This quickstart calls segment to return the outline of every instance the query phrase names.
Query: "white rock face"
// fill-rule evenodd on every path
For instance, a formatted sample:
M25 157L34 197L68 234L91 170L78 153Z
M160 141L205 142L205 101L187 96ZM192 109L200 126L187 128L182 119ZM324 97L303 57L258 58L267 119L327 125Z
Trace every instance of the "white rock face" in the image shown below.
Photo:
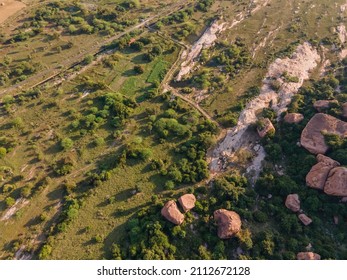
M220 164L220 157L227 155L230 156L241 147L245 144L245 133L249 125L257 122L257 113L264 108L269 107L271 103L278 116L283 112L285 112L293 96L303 84L304 80L309 78L310 71L314 69L320 60L320 57L316 49L312 47L308 42L298 46L296 50L291 57L281 59L277 59L270 65L265 79L264 79L260 94L247 104L245 109L241 113L237 125L228 132L225 138L215 149L211 158L209 159L210 163L210 171L217 172L223 171ZM298 82L287 82L283 77L284 72L289 76L298 78ZM281 84L278 93L271 89L271 84L274 80ZM259 173L259 159L263 157L262 155L257 155L254 162L257 166L256 173ZM248 170L254 170L252 163Z
M200 38L192 47L189 53L186 52L186 51L182 53L182 57L181 57L184 61L181 66L181 68L176 78L177 81L181 81L182 77L190 73L195 64L195 60L199 55L203 48L205 49L210 47L215 42L217 38L217 34L221 32L224 29L225 23L218 24L217 22L214 22L210 27L206 29L206 30Z

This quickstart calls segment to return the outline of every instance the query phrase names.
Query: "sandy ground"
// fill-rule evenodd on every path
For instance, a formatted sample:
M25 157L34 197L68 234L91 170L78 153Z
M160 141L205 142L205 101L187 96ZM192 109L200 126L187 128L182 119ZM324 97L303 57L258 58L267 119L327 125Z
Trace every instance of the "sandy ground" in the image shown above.
M249 125L257 122L257 114L264 108L269 107L272 103L272 107L276 112L278 116L285 111L293 96L303 84L304 80L309 78L310 71L314 69L318 64L320 57L317 51L309 43L305 43L297 47L291 58L277 59L270 65L266 77L263 81L260 94L246 105L246 107L241 113L237 125L233 129L229 130L224 140L213 151L212 156L209 160L211 173L222 172L225 167L222 163L227 161L234 153L242 147L252 148L255 152L252 164L248 167L248 171L253 171L257 177L261 169L261 161L265 158L265 153L263 148L256 145L256 143L250 143L246 132ZM288 75L298 77L299 81L297 83L287 82L281 77L285 71ZM275 79L282 85L277 93L271 89L271 82Z
M3 0L1 1L0 2L0 24L2 23L8 18L26 6L24 3L18 1L8 0Z

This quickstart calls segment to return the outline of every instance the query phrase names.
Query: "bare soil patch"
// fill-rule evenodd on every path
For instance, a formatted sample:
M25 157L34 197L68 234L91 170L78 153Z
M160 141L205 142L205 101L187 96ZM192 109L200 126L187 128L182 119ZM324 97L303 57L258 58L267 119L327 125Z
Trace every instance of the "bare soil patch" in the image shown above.
M0 1L0 24L7 20L10 16L14 15L14 14L22 9L27 6L23 3L18 1L8 0L4 0Z

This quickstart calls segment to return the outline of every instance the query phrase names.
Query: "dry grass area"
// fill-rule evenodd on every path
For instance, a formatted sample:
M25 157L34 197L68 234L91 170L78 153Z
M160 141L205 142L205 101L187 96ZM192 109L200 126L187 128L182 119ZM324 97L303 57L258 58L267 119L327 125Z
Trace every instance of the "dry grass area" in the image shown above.
M4 22L11 16L25 7L27 6L23 3L19 1L8 0L4 0L0 2L0 24Z

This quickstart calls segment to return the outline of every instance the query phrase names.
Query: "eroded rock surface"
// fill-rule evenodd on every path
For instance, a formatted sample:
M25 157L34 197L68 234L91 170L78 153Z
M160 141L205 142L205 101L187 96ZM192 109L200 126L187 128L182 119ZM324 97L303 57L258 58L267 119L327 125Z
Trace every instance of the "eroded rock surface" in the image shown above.
M186 212L190 210L195 207L196 198L195 197L193 194L184 194L186 195L182 195L178 200L178 201L182 207L185 213Z
M236 212L227 210L225 209L219 209L214 212L214 220L217 222L218 226L218 237L222 239L227 239L232 237L241 230L241 221L240 217Z
M301 252L297 254L297 259L300 260L320 260L321 258L322 257L318 254L311 252Z
M286 207L294 212L298 212L300 209L300 202L298 194L289 194L286 199L285 204Z
M298 217L302 223L306 226L307 226L312 223L312 219L310 218L305 214L299 214Z
M284 122L289 123L297 123L301 122L304 118L304 116L302 114L298 113L289 113L287 114L286 114L284 118Z
M319 100L314 102L313 107L319 112L321 112L331 107L332 104L336 104L339 103L335 100Z
M324 188L324 192L329 195L337 196L341 196L343 197L347 196L347 168L345 167L334 167L329 173L328 178L325 184Z
M257 128L257 131L260 137L262 138L266 136L269 133L276 130L275 129L275 128L270 120L271 119L266 118L261 120L262 127L261 128Z
M306 177L306 184L310 187L316 189L323 190L330 171L335 167L339 166L340 164L336 161L330 158L320 154L316 156L318 163L312 167Z
M175 201L171 200L164 205L164 206L161 211L161 214L169 221L177 225L178 225L182 224L184 220L184 216L179 210Z
M329 148L325 142L323 133L336 134L342 137L347 137L347 123L327 114L319 113L314 115L308 123L302 132L301 137L301 145L305 148L310 152L314 154L325 154Z

